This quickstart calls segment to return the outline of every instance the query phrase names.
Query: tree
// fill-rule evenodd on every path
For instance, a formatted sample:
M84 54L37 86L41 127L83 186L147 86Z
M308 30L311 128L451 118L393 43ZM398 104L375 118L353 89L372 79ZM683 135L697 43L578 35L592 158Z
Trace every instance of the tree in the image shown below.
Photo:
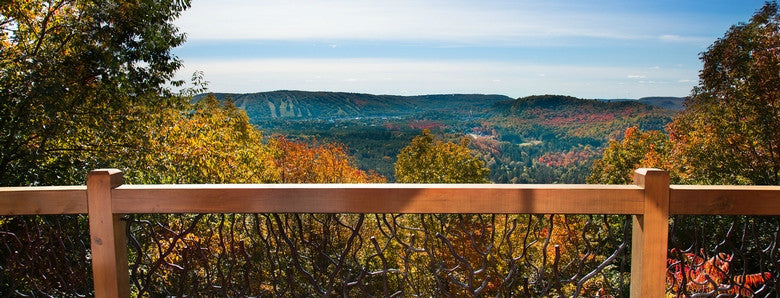
M309 144L291 141L283 137L277 137L270 142L276 153L274 160L275 164L280 168L281 183L385 183L385 178L372 172L368 172L358 169L354 164L353 158L348 155L345 148L334 143L316 144Z
M261 132L251 125L245 111L238 109L230 100L221 105L211 93L187 109L171 108L158 112L148 126L145 145L136 152L122 155L126 158L115 158L113 164L126 170L126 179L132 183L160 184L205 183L260 183L279 182L279 169L272 159L277 149L263 143Z
M710 46L701 56L704 65L700 75L700 84L694 90L684 109L668 127L672 144L672 163L684 182L710 184L761 184L776 185L780 183L780 17L776 1L763 6L751 19L749 23L741 23L731 27L725 35Z
M723 37L714 42L701 56L704 66L699 76L701 81L686 101L684 110L677 114L667 128L669 134L668 141L657 132L638 132L634 129L627 130L625 139L621 142L611 142L601 161L595 162L589 182L608 183L628 183L633 169L639 166L661 167L669 172L673 183L708 184L741 184L780 185L780 16L776 2L770 2L763 6L751 19L749 23L741 23L730 28Z
M383 177L358 169L344 147L333 143L311 144L290 141L283 137L264 139L261 132L250 123L246 112L236 107L230 97L221 104L212 93L185 108L170 108L157 112L146 127L143 148L112 159L112 164L125 170L125 178L130 183L154 184L235 183L380 183L385 181Z
M741 23L730 28L723 38L719 39L700 56L705 65L700 73L700 81L685 104L685 109L679 113L667 127L669 138L656 132L627 131L623 142L611 142L601 161L595 163L589 182L610 183L628 183L630 174L635 167L644 166L662 167L669 172L672 183L711 184L780 184L780 74L780 18L776 2L771 2L763 6L747 24ZM703 264L706 259L695 254L710 249L723 249L723 243L731 243L726 251L733 249L732 244L741 242L738 255L744 255L752 251L760 251L766 247L755 239L748 241L741 234L731 235L735 227L760 224L772 229L776 228L776 220L766 218L713 216L705 218L678 215L671 218L670 245L672 254L678 247L689 248L689 257L674 259L682 261L693 258L700 258ZM707 276L691 274L685 278L695 281L686 290L708 292L712 290L697 281L706 279L711 283L719 282L728 270L720 270ZM763 261L758 261L758 265L745 265L741 275L732 275L729 280L737 281L752 278L754 282L764 284L764 274L744 275L750 272L763 272ZM723 287L713 292L719 294L724 290L753 295L747 283ZM674 292L687 285L678 280L669 280L668 287ZM670 277L685 271L695 271L679 266L670 269ZM735 255L725 255L729 261Z
M467 139L464 138L460 145L449 142L435 141L429 130L423 130L422 134L414 138L410 144L401 150L395 166L395 173L397 181L401 183L487 183L489 170L485 167L485 162L471 153L467 146Z
M591 170L591 174L587 179L587 183L614 184L629 184L633 182L633 171L638 168L643 167L665 168L664 164L668 159L669 145L668 136L662 132L656 130L643 132L636 127L631 127L626 130L622 141L611 140L601 159L594 162Z
M184 42L184 36L172 23L191 4L186 0L148 1L24 0L0 5L0 122L0 185L58 184L83 183L86 173L93 168L106 166L105 157L119 154L140 146L131 136L134 127L145 123L146 111L141 107L172 105L176 100L165 87L181 64L170 50Z

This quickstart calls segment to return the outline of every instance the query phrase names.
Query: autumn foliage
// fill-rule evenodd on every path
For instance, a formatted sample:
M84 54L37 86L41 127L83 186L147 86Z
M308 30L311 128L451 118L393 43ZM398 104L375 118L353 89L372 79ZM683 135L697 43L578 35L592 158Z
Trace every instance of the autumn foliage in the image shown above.
M383 182L384 178L357 168L344 147L332 143L314 144L290 141L283 137L277 137L266 140L258 129L251 125L245 111L238 109L230 100L220 104L214 96L207 96L191 106L192 110L167 109L158 114L157 121L150 124L146 132L146 146L140 151L117 160L120 165L126 168L128 181L138 183L349 183Z
M698 253L682 252L677 249L673 249L668 252L667 266L671 269L667 270L667 283L671 288L671 293L677 297L685 297L685 294L694 293L733 294L751 298L768 280L772 279L772 274L768 272L739 275L731 277L730 270L733 255L723 253L707 258L704 250Z
M776 2L768 2L747 22L733 26L701 55L704 66L699 76L700 82L685 103L685 107L666 128L666 133L659 131L643 131L636 128L627 129L622 139L611 141L601 160L595 162L588 183L628 184L632 182L632 171L639 167L655 167L667 170L673 184L731 184L780 185L780 67L780 16ZM706 239L694 241L704 251L683 253L676 249L669 251L667 283L672 295L681 297L693 294L713 296L717 295L764 296L771 292L777 277L764 270L773 266L764 264L751 266L740 264L745 269L733 270L733 259L757 251L774 252L775 248L760 243L757 238L742 237L739 249L725 245L726 241ZM670 232L670 244L688 248L688 241L698 233L709 235L734 223L722 216L710 216L703 218L676 216L671 219L679 228ZM775 227L769 226L755 232L759 234L773 235ZM707 255L705 251L714 247L718 250L735 249ZM769 286L762 291L764 283Z
M591 174L588 178L588 183L619 184L630 184L633 180L633 171L638 168L645 167L666 168L665 164L668 159L668 138L662 131L642 131L635 127L631 127L626 130L622 141L611 140L601 159L596 161L593 166Z
M700 56L705 65L700 74L700 85L694 89L686 107L669 126L669 136L674 145L671 153L679 160L671 170L678 172L682 181L707 184L741 184L780 185L780 87L780 17L776 1L767 4L752 17L750 22L735 25L720 39L715 42Z
M355 167L353 160L342 146L333 143L319 144L313 144L288 140L284 137L280 136L270 141L269 145L276 150L274 162L280 171L280 181L284 183L383 183L385 179L371 172L364 171Z
M423 133L412 140L411 144L401 150L395 166L396 181L403 183L487 183L488 170L483 160L473 155L467 146L468 140L464 138L460 144L435 140L434 136L427 130L423 130Z

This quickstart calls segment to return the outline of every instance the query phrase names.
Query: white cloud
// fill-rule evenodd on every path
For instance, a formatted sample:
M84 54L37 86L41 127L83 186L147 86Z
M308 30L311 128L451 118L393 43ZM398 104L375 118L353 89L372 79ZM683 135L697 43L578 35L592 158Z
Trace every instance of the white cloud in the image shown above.
M627 78L632 79L643 79L648 77L644 75L643 75L627 75Z
M668 34L664 35L662 35L658 37L660 40L665 41L678 41L682 40L682 37L678 35Z
M688 36L682 36L674 34L664 34L657 37L657 39L663 42L686 43L692 43L697 44L704 45L708 44L712 42L712 37Z
M369 39L378 40L442 40L462 43L481 42L505 42L529 44L562 37L579 37L621 39L652 39L660 34L651 32L660 24L670 23L657 16L644 15L627 11L619 14L600 11L598 7L541 1L455 1L434 0L430 1L398 0L393 1L313 0L286 1L280 0L250 1L229 0L225 1L204 1L194 1L191 9L183 13L177 23L188 35L190 40L225 39L303 40L308 39L332 40ZM677 39L674 35L662 35L666 38Z

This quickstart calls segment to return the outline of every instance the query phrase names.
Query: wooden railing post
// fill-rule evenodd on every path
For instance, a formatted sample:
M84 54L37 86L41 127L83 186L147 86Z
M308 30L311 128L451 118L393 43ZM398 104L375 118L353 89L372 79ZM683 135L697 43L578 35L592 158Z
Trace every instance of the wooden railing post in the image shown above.
M100 169L89 172L87 180L87 192L89 223L90 230L92 263L95 295L97 297L129 297L129 281L126 239L124 223L120 219L120 215L112 213L112 189L122 184L123 176L121 171L114 169Z
M632 231L631 295L631 297L664 297L665 293L666 265L667 254L670 184L669 174L662 170L642 168L635 171L634 181L636 185L644 188L644 214L633 215Z

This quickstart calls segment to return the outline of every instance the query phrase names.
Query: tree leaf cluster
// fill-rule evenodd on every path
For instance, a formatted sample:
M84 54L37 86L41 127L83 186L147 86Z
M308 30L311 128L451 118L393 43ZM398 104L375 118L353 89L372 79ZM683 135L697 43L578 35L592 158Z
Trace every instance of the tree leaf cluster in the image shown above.
M87 170L108 165L93 156L117 155L137 147L132 138L133 128L145 120L147 110L138 107L171 105L165 85L182 64L170 51L185 40L172 21L190 5L188 1L118 1L38 0L7 2L0 6L0 122L0 184L11 185L83 183Z
M595 164L589 182L600 183L629 183L630 170L639 167L659 167L668 171L674 183L780 185L780 16L776 2L767 2L748 22L732 26L723 37L714 42L701 56L704 65L700 75L700 83L685 102L685 107L666 128L668 135L659 131L639 132L633 127L626 131L625 139L621 142L613 141L605 152L604 158Z
M424 129L422 134L414 138L408 146L403 148L397 158L395 169L395 176L398 182L403 183L487 183L488 171L483 160L472 154L467 145L467 139L464 138L460 145L450 142L436 141L430 131Z

